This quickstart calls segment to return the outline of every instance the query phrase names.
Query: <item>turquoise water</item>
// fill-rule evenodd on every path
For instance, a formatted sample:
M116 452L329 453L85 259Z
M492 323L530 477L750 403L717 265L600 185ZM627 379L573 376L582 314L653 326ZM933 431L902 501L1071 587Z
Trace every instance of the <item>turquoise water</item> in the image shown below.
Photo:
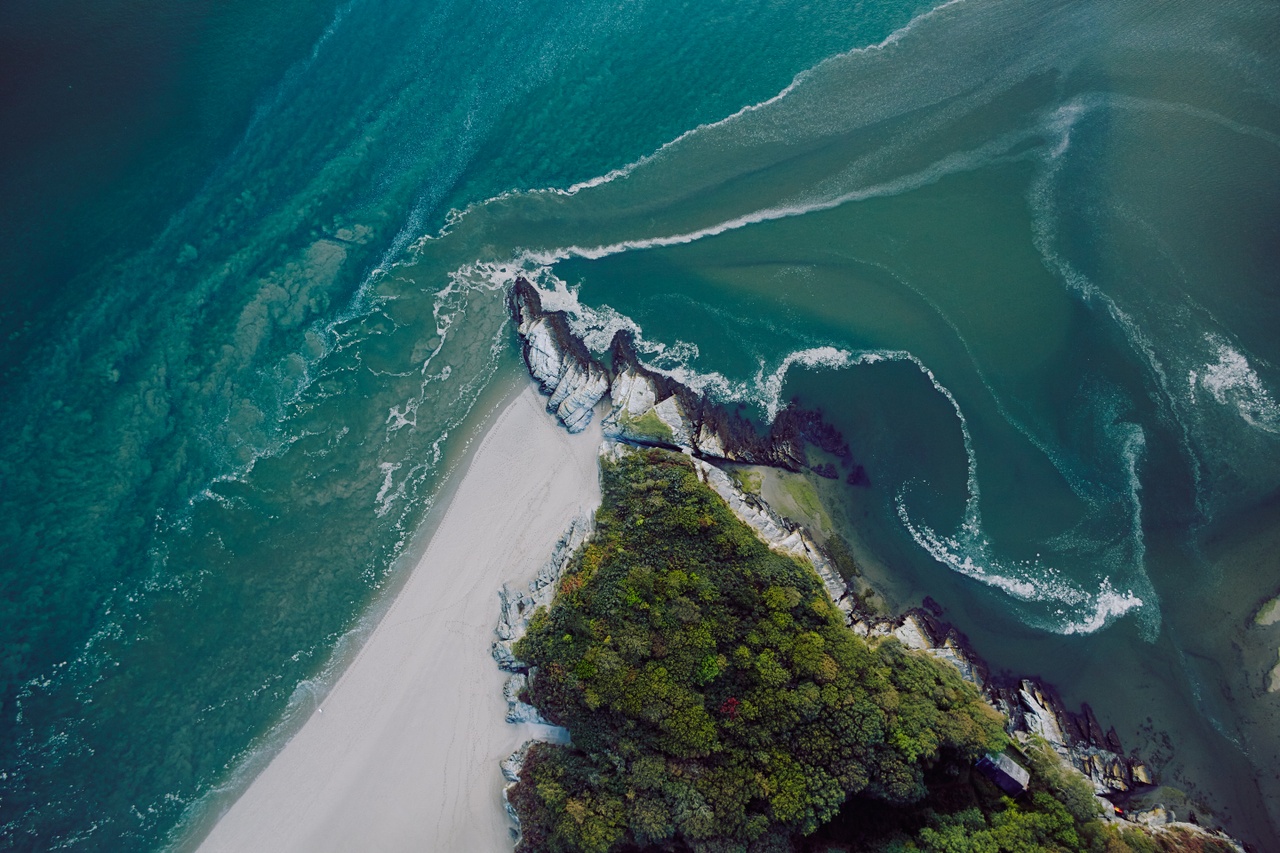
M477 417L518 371L501 290L518 273L533 277L601 350L615 328L638 329L645 359L764 421L791 395L822 408L846 433L873 487L828 489L836 520L901 604L931 593L996 666L1049 676L1071 701L1090 701L1133 747L1175 739L1165 777L1196 782L1230 829L1267 844L1276 838L1276 780L1258 770L1280 757L1264 695L1245 702L1247 674L1199 613L1209 600L1236 614L1280 582L1275 563L1216 559L1215 543L1243 517L1274 527L1270 499L1280 487L1280 257L1280 12L1270 3L955 1L937 8L911 3L433 3L295 3L266 16L244 4L150 13L125 5L20 7L4 74L5 122L0 297L6 407L0 412L2 690L0 808L3 843L17 849L156 849L181 839L231 795L314 698L395 570Z

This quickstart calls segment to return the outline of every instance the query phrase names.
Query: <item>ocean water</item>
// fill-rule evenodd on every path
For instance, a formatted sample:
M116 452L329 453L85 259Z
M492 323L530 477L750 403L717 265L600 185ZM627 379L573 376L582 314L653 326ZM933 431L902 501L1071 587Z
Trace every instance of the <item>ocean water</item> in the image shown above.
M932 595L996 668L1049 677L1071 702L1087 701L1174 784L1207 801L1210 821L1264 846L1280 838L1280 695L1266 693L1262 661L1280 646L1280 632L1247 627L1255 606L1279 588L1280 471L1280 8L1269 2L954 0L947 2L462 3L374 0L170 7L19 3L0 39L0 153L0 352L5 402L0 415L0 848L146 850L185 846L309 710L397 577L476 423L520 374L502 292L517 274L531 277L599 350L619 327L637 331L645 360L764 422L792 397L825 410L871 475L871 488L824 484L833 520L896 605Z

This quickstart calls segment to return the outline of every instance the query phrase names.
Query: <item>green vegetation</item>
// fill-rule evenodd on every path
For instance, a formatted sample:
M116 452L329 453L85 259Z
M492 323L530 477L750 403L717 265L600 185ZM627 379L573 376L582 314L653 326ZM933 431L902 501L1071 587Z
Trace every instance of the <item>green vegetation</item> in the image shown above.
M821 520L825 518L825 513L814 487L804 476L796 474L784 474L779 477L779 484L783 492L795 509L807 519Z
M572 851L874 851L878 853L1029 853L1052 850L1070 853L1225 853L1231 848L1209 837L1104 823L1088 781L1062 764L1043 742L1020 751L1006 740L1000 719L951 666L885 639L873 647L846 628L810 567L771 551L735 517L679 454L649 449L603 465L603 498L595 534L570 565L551 609L538 612L516 655L537 668L527 696L547 718L570 729L574 746L533 746L510 798L522 822L520 853ZM1009 748L1033 774L1028 794L1013 801L973 769L973 759L987 751Z
M671 444L674 440L674 435L671 429L658 415L654 409L649 409L638 417L632 417L624 411L619 418L620 426L625 427L628 435L640 440L666 443Z
M833 534L824 544L824 548L831 559L842 579L848 584L853 583L855 579L861 576L861 571L858 567L847 540L837 534Z
M729 471L730 477L742 492L758 496L760 495L763 483L763 475L757 471L741 468L735 468Z
M575 747L535 747L511 798L523 823L522 851L600 851L653 848L707 850L784 849L834 816L850 794L890 804L913 803L926 796L925 773L935 765L967 762L1006 743L999 718L953 668L887 641L874 648L846 629L811 568L768 549L699 479L682 456L657 450L637 453L603 467L604 498L595 535L570 566L551 611L540 612L515 651L538 671L530 686L530 698L550 720L570 728Z
M1151 832L1138 826L1104 822L1089 781L1061 763L1047 744L1038 740L1017 757L1033 774L1029 792L1014 802L978 773L955 766L937 768L926 781L930 794L911 808L888 808L861 798L849 803L832 823L824 827L805 845L805 849L834 853L841 851L867 851L871 853L1038 853L1042 850L1069 853L1231 853L1232 847L1221 840L1179 829Z
M1264 603L1255 616L1255 624L1262 626L1269 626L1280 621L1280 595Z

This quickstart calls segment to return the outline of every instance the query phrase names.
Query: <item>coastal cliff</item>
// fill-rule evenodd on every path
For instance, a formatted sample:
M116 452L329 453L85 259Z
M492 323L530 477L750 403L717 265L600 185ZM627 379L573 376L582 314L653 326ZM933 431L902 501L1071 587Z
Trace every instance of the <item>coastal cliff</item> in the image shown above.
M988 666L973 652L964 636L941 619L941 608L926 598L926 606L889 618L867 609L842 578L834 562L804 528L779 515L758 496L744 490L718 463L764 465L831 478L841 475L830 461L811 464L807 447L817 448L827 460L834 456L852 486L866 484L866 473L854 463L847 443L820 415L792 405L782 410L766 432L663 373L649 369L639 359L630 332L618 332L605 355L596 357L572 331L568 318L560 312L544 310L536 287L519 278L510 292L509 302L528 369L548 398L547 408L570 433L584 430L606 397L610 406L601 423L606 439L600 455L616 462L637 446L677 450L688 456L700 480L722 498L734 515L772 549L797 558L811 565L849 628L869 641L892 636L905 646L952 665L1003 718L1008 735L1023 746L1043 740L1064 764L1082 773L1110 812L1122 814L1130 796L1158 784L1146 762L1126 754L1114 727L1105 729L1087 703L1077 712L1068 711L1052 686L1033 678L991 678ZM511 649L527 630L529 617L538 607L550 606L571 554L589 534L589 522L576 522L526 596L503 590L503 617L493 655L503 667L517 673L508 690L512 722L535 718L538 712L521 698L526 695L525 666ZM1146 824L1178 826L1199 833L1199 827L1174 823L1174 816L1158 808L1137 817ZM514 787L529 744L503 768Z
M854 465L847 445L835 430L824 424L820 414L790 406L783 409L765 434L740 413L728 411L671 377L646 367L638 357L630 331L618 331L605 354L595 357L571 330L569 320L562 312L544 310L537 288L521 277L511 286L509 304L529 371L548 398L547 409L571 432L579 432L590 423L596 406L607 397L611 407L602 424L606 437L633 444L686 451L699 458L778 467L791 471L811 470L829 478L837 475L831 463L810 464L807 445L837 457L853 478L862 474Z

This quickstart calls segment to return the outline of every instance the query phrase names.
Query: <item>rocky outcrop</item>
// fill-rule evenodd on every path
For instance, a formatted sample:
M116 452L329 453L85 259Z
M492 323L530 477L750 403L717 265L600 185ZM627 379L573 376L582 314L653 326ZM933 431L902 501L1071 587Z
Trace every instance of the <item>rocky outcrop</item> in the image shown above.
M548 408L570 432L579 432L589 424L597 404L607 396L611 407L602 424L606 436L618 441L688 451L698 457L780 467L792 471L813 470L830 477L839 476L835 464L825 461L810 466L806 445L833 456L852 478L859 471L840 432L824 422L820 413L789 406L781 411L765 434L741 414L728 411L673 378L645 367L637 353L634 338L629 331L618 331L605 354L594 356L574 333L563 312L545 310L536 287L521 277L511 288L509 303L528 369L548 398Z
M543 312L536 291L513 290L511 304L521 342L525 362L543 393L550 397L547 407L571 433L582 432L590 422L596 405L610 388L609 375L590 356L585 347L570 331L564 318L561 314Z
M864 612L855 608L851 621L851 627L856 633L869 639L892 636L908 648L920 651L945 661L956 667L963 678L985 692L989 677L986 665L969 647L966 638L927 610L913 609L896 618L885 618L873 613Z
M509 797L510 792L518 783L529 749L536 741L530 740L525 742L514 752L500 762L501 771L507 783L503 790L503 799L506 811L513 824L512 833L514 840L518 843L520 835L518 815Z
M506 722L513 724L519 724L528 723L540 725L553 725L542 716L536 708L523 700L523 695L528 683L529 675L521 672L510 676L504 684L504 697L508 703L509 709L506 716Z
M848 588L832 561L802 527L782 518L761 499L740 489L735 481L720 468L696 458L692 460L702 480L722 497L737 517L757 532L761 539L772 548L808 562L816 571L831 599L848 617L853 614L853 602Z
M568 743L570 738L568 731L547 721L534 706L524 701L524 693L531 673L526 666L515 657L513 646L528 630L530 619L538 608L550 605L569 562L589 536L593 527L590 517L581 515L573 519L554 547L551 555L530 583L528 593L520 593L505 585L499 593L501 613L495 632L498 638L492 645L491 652L499 667L513 673L504 684L504 697L508 704L507 722L514 725L531 724L539 728L538 737L528 740L517 750L501 762L502 771L508 783L504 788L503 795L506 811L513 822L512 835L519 840L519 819L508 798L511 789L517 782L530 746L537 742Z
M501 615L495 632L499 638L491 646L492 655L500 667L510 672L523 673L526 667L515 658L513 646L527 631L530 619L538 607L549 607L568 563L590 534L593 526L589 516L581 515L573 520L554 548L551 557L545 562L529 585L528 593L520 593L505 585L499 592Z
M1006 717L1008 733L1021 740L1037 736L1046 741L1063 760L1083 773L1093 783L1096 793L1113 798L1122 798L1137 789L1156 784L1154 774L1142 761L1126 756L1114 727L1104 731L1090 707L1086 703L1078 714L1069 712L1051 686L1035 679L992 679L984 662L973 652L964 636L926 609L914 609L895 619L887 619L855 611L851 621L854 631L868 638L892 636L904 645L931 655L954 665L964 678L979 688L992 706Z
M1114 726L1104 731L1091 708L1085 703L1078 714L1067 710L1056 693L1049 685L1034 679L1022 679L1017 682L994 685L989 691L991 702L1009 718L1011 731L1038 735L1050 743L1059 754L1091 780L1097 793L1112 797L1129 794L1137 789L1155 784L1154 774L1141 760L1126 756Z

